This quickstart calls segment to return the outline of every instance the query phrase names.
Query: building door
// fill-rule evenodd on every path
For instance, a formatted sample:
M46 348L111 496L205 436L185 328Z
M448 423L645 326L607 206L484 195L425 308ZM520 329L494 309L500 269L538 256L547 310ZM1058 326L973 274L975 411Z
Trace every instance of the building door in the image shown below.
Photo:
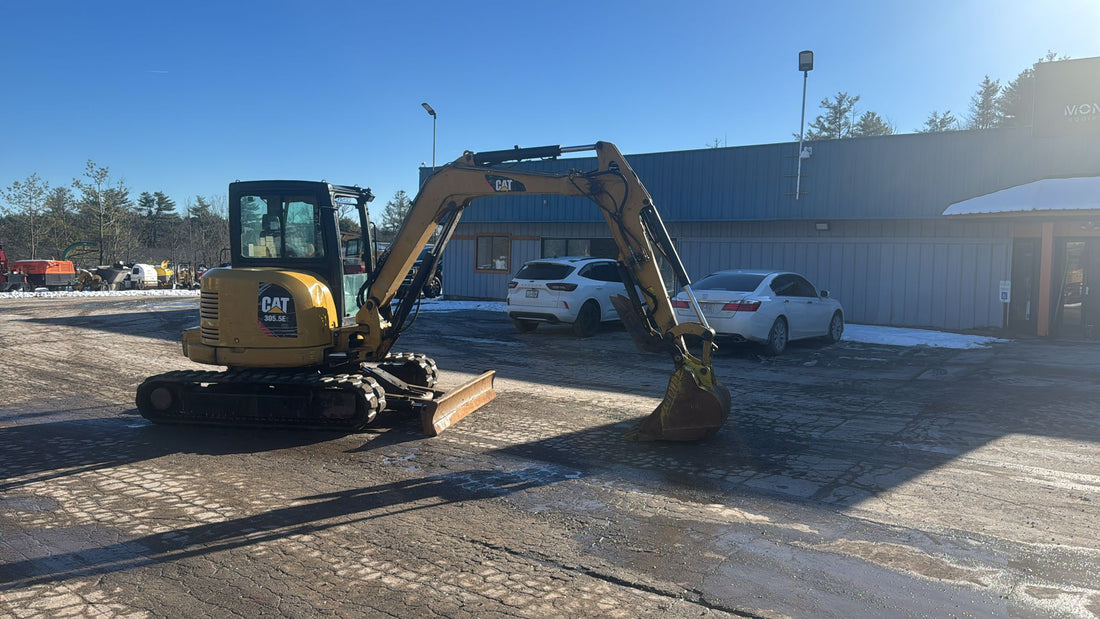
M1056 256L1055 264L1061 266L1061 270L1055 272L1054 332L1056 336L1068 339L1095 339L1100 337L1100 239L1062 240L1056 247L1060 256Z
M1011 282L1011 293L1009 307L1008 327L1012 332L1027 335L1036 335L1038 327L1037 314L1038 310L1040 258L1040 240L1036 238L1017 238L1013 240Z

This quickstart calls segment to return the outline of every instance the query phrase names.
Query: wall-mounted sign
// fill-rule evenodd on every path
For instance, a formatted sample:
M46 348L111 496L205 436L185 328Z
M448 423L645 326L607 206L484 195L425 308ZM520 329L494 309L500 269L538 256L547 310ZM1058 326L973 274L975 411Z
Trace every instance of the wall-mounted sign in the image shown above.
M1034 127L1036 136L1047 137L1077 135L1084 133L1100 133L1100 57L1038 63L1035 68L1036 99Z

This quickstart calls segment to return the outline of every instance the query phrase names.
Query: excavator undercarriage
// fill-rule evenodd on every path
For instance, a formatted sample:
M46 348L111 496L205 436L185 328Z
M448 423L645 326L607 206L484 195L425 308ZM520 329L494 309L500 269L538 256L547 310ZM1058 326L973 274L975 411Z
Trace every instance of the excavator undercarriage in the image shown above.
M305 369L231 369L223 371L179 370L147 378L138 388L136 399L140 413L154 423L220 425L243 427L264 427L352 432L364 429L384 410L410 412L419 415L423 434L434 437L496 397L493 387L494 371L488 371L450 391L434 390L438 372L434 361L425 355L410 353L390 353L384 363L374 366L362 364L353 371L336 373Z

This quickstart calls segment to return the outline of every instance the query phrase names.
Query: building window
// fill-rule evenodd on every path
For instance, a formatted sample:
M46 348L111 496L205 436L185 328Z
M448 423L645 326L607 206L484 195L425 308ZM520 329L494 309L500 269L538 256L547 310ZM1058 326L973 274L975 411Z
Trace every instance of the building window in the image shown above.
M607 258L617 258L618 250L613 240L609 238L543 238L541 242L541 258L548 258L570 256L585 256Z
M510 268L510 251L509 236L477 236L476 241L476 269L482 271L503 271L508 272Z

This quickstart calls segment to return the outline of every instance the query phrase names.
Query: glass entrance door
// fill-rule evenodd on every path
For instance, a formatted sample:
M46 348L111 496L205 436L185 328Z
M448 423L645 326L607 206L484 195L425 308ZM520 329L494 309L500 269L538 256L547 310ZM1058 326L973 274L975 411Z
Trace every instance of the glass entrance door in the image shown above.
M1062 266L1061 272L1055 271L1055 315L1054 319L1055 333L1058 337L1070 339L1100 339L1100 239L1081 240L1063 240L1060 246L1056 246L1060 254L1056 263Z
M1085 258L1086 243L1082 241L1064 241L1063 249L1064 261L1058 291L1060 295L1055 308L1058 315L1058 326L1057 333L1060 338L1079 339L1084 336L1083 311Z

